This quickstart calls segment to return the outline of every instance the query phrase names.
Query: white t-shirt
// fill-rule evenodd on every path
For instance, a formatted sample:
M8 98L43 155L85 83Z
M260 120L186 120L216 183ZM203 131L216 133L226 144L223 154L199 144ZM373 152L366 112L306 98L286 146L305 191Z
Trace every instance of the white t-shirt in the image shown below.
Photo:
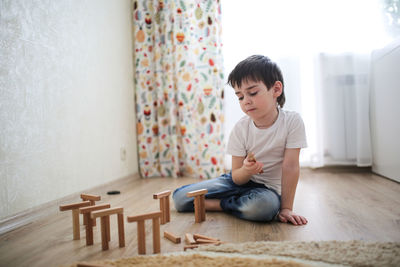
M285 148L302 148L307 147L306 137L304 124L302 119L298 113L291 111L286 111L278 108L279 113L276 121L269 127L265 129L261 129L257 128L251 118L247 116L240 119L234 127L230 135L227 148L227 152L233 156L245 157L248 153L253 152L257 161L263 163L263 173L252 176L251 180L258 183L264 184L266 187L274 189L279 194L281 194L281 188L282 166Z

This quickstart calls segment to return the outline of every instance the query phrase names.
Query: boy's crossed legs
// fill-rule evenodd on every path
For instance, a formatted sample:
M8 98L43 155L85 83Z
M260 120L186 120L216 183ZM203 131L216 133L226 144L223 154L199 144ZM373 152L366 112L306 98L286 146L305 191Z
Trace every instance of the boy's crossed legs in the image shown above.
M175 190L173 194L173 198L177 212L194 211L193 198L188 198L185 194L191 191L207 188L208 192L205 196L205 204L206 210L212 210L216 211L221 210L243 219L254 221L272 221L278 213L280 208L280 196L274 191L267 188L263 185L251 181L246 184L240 186L235 184L232 180L231 174L224 174L217 178L183 186Z

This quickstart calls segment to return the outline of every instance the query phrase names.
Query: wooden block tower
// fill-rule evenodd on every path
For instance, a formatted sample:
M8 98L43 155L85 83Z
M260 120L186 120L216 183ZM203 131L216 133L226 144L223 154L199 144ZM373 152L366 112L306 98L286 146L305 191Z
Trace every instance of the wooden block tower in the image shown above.
M204 205L205 199L205 194L209 191L206 189L199 189L201 190L192 191L187 193L186 196L189 197L194 197L195 220L196 224L197 223L204 221L205 221L206 216L205 213L205 203Z
M170 222L170 202L169 197L171 193L170 189L153 195L153 199L159 199L160 201L161 220L161 224L166 224L164 223Z

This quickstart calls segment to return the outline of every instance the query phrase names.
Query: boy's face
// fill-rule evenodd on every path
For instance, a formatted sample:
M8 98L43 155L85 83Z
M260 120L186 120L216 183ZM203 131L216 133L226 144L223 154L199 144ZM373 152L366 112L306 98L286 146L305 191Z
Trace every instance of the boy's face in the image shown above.
M235 93L238 97L241 108L248 116L250 116L257 126L261 126L269 123L270 119L276 115L277 113L276 107L277 99L282 93L282 83L278 81L268 90L266 86L263 82L259 81L257 82L249 80L248 81L244 80L240 87L235 86Z

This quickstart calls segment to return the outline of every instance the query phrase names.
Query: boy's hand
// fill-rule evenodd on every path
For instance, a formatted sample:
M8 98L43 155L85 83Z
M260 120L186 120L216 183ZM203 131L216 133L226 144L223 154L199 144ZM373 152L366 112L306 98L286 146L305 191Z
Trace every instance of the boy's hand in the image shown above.
M290 222L295 225L304 225L308 222L306 218L302 216L298 215L294 213L289 209L282 209L279 213L279 215L278 216L280 221L285 223Z
M256 160L253 152L250 152L245 159L243 163L243 166L246 171L250 174L252 175L255 174L259 174L263 172L263 165L261 162L257 162Z

